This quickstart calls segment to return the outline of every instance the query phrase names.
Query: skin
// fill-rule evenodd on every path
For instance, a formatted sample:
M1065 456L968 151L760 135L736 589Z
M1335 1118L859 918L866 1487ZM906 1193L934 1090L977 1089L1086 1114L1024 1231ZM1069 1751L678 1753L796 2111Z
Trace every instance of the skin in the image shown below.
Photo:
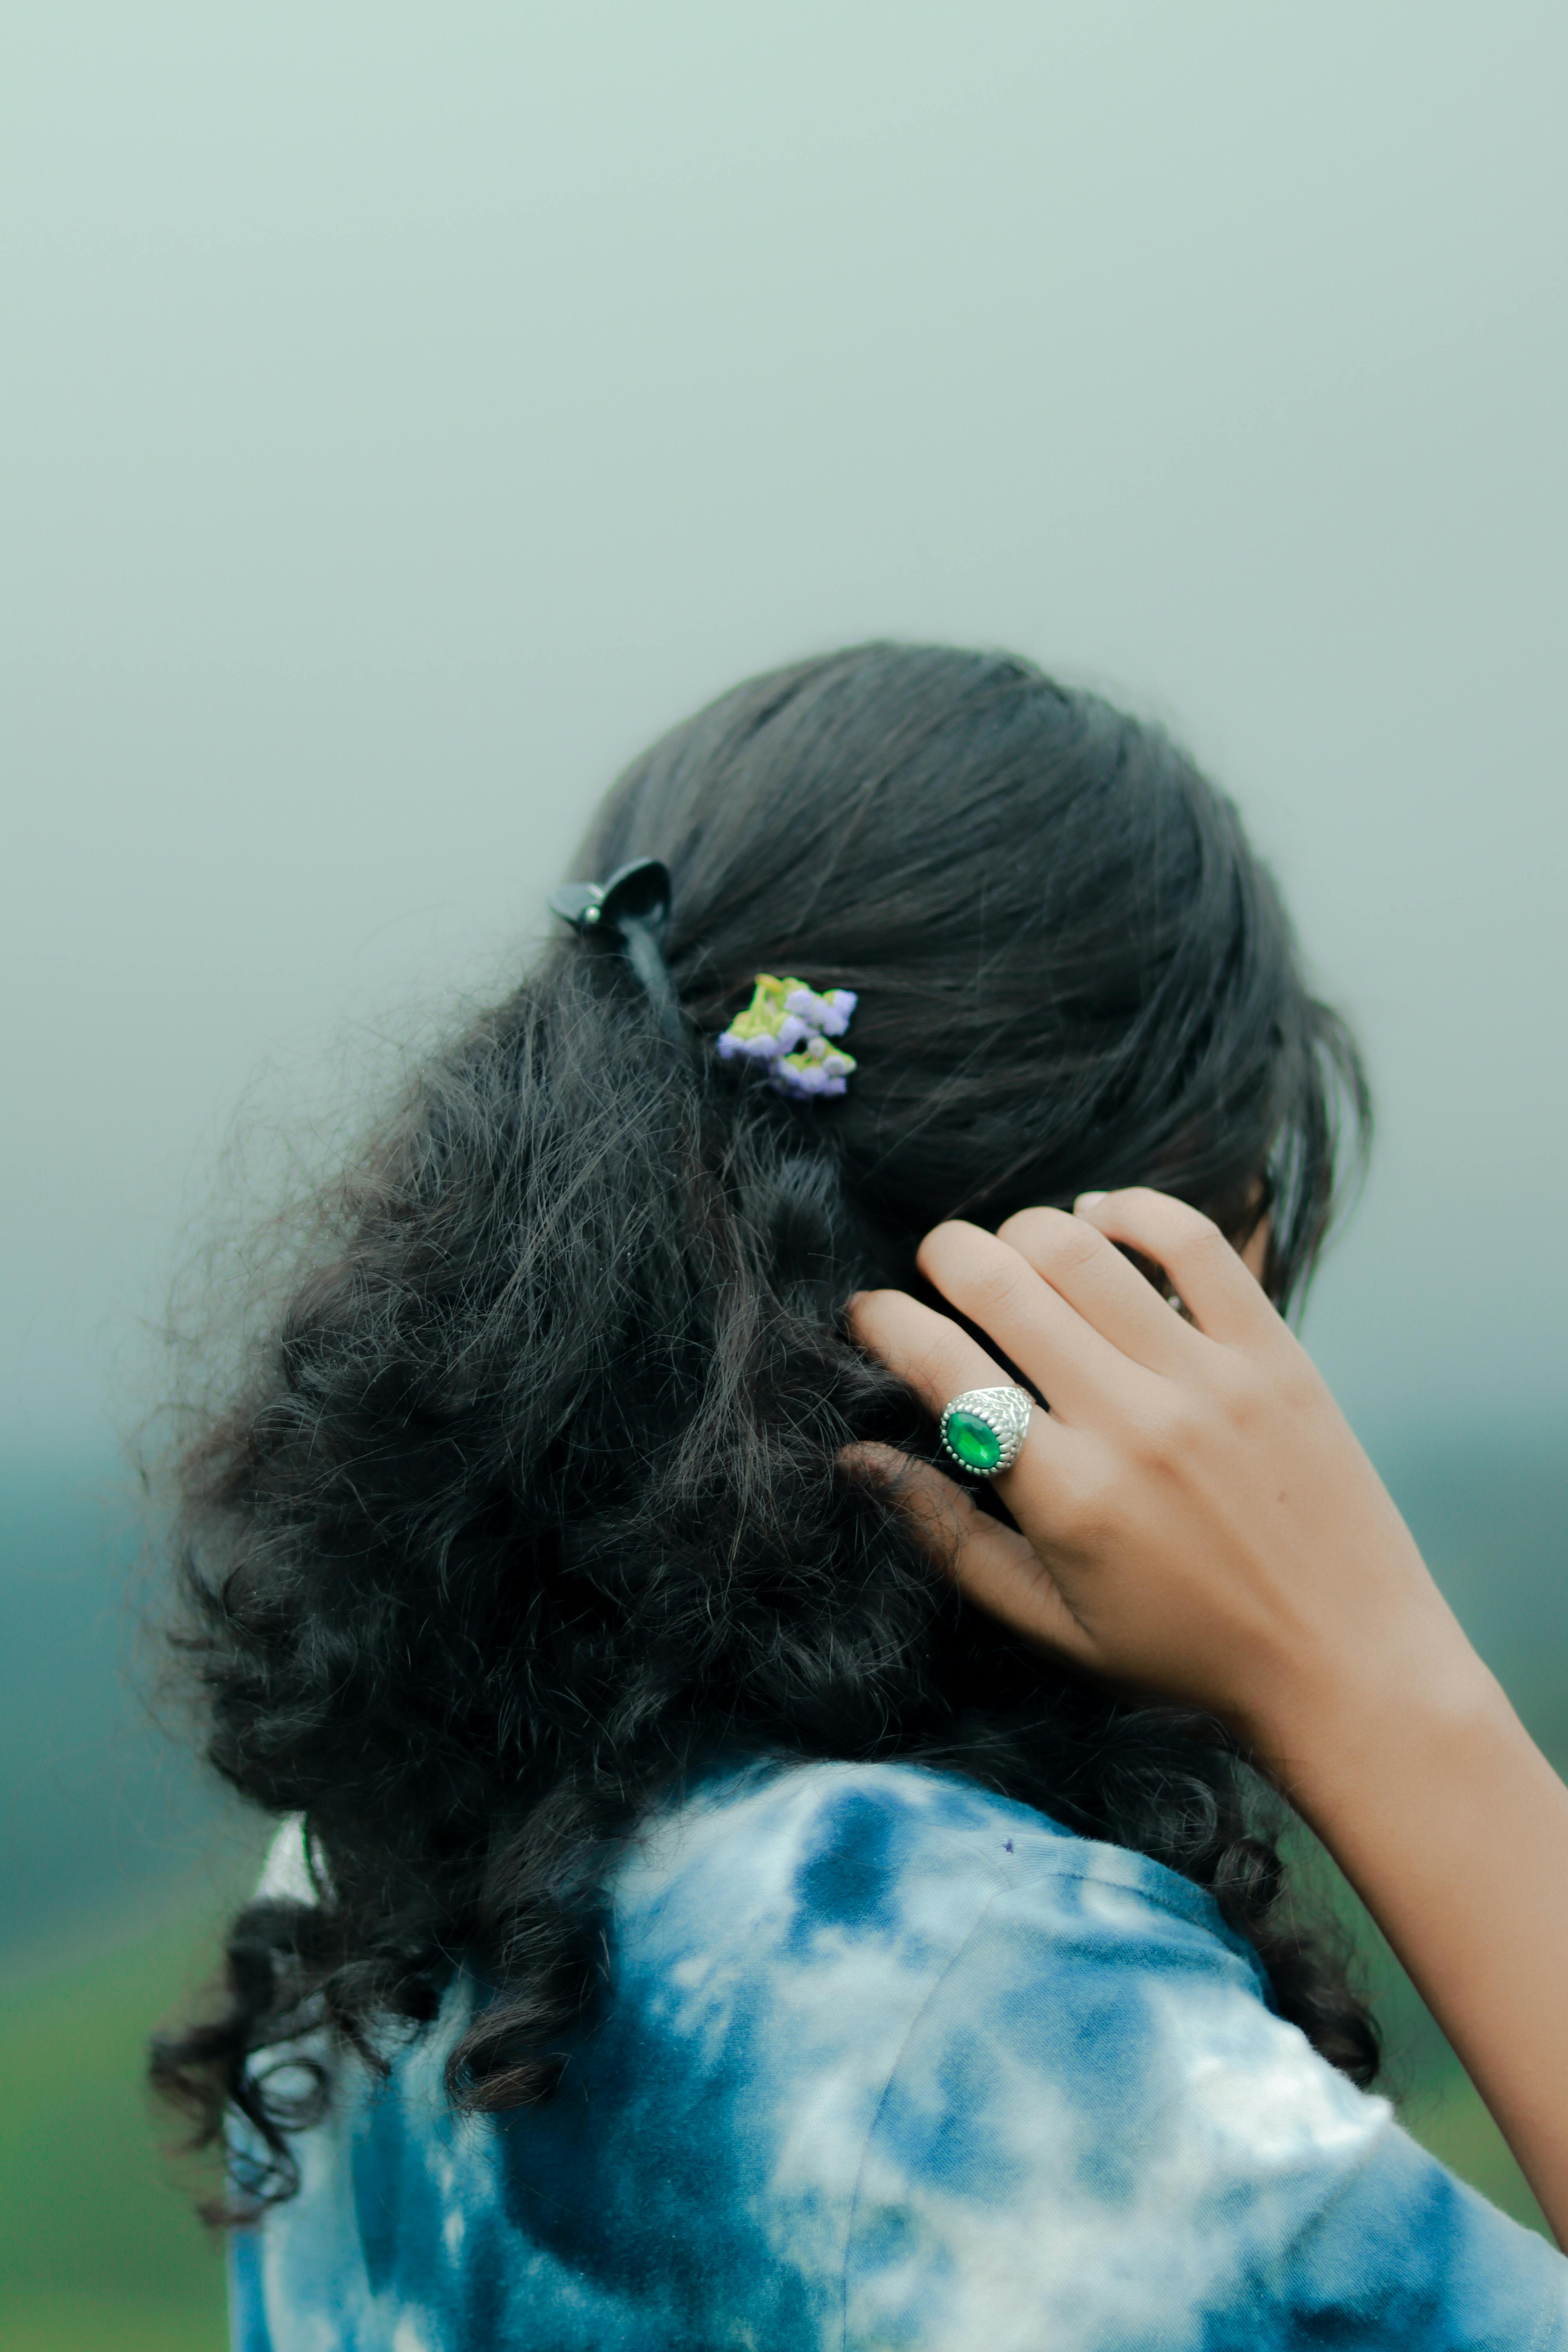
M1174 1199L1136 1188L1017 1214L994 1235L962 1222L934 1228L920 1250L921 1271L1043 1394L1017 1463L994 1483L1016 1528L989 1518L942 1473L881 1447L862 1450L862 1471L885 1482L925 1543L973 1600L1040 1645L1110 1681L1204 1706L1231 1726L1334 1854L1439 2020L1524 2170L1560 2244L1568 2238L1568 1791L1535 1747L1438 1591L1406 1528L1306 1353L1258 1286L1266 1233L1239 1255L1212 1222ZM910 1383L936 1415L955 1393L1009 1378L959 1324L899 1291L874 1291L851 1303L854 1336ZM1127 1244L1163 1267L1187 1314L1177 1315L1112 1244Z

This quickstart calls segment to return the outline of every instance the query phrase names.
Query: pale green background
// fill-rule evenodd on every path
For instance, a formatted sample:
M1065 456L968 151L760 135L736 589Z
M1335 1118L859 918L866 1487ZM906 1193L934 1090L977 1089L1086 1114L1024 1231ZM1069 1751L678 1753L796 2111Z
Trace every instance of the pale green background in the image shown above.
M1564 1392L1563 694L1568 16L1558 6L826 0L766 5L115 5L16 0L0 15L6 859L5 1283L10 1427L75 1434L162 1290L181 1207L260 1062L308 1076L347 1023L501 969L595 790L651 732L748 668L870 631L1005 642L1168 715L1240 797L1287 880L1315 964L1367 1034L1384 1108L1383 1152L1360 1224L1321 1287L1317 1338L1355 1409L1376 1419L1558 1416Z
M173 1763L166 1808L128 1718L108 1745L119 1552L80 1490L167 1384L149 1328L231 1193L217 1160L237 1117L255 1192L320 1141L431 1009L514 970L594 793L648 735L748 668L877 631L1009 644L1167 717L1239 798L1288 885L1314 968L1367 1038L1384 1121L1370 1191L1311 1307L1307 1331L1471 1622L1552 1736L1563 1712L1567 1114L1564 1108L1563 758L1568 14L1556 5L1257 6L1254 0L814 0L550 5L11 2L0 14L0 683L4 798L0 1370L5 1822L0 1947L16 1957L0 2180L33 2184L9 2340L69 2347L211 2340L213 2292L113 2202L133 2135L132 2052L182 1927L114 1928L141 1887L188 1881L199 1846ZM74 2047L79 2013L100 2036L65 2121L42 2053Z

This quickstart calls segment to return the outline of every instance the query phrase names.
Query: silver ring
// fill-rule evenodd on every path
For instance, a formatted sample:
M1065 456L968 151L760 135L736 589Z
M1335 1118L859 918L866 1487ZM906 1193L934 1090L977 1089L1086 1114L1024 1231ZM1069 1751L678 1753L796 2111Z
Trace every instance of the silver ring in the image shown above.
M940 1431L942 1446L951 1459L972 1475L992 1477L1005 1472L1016 1461L1028 1429L1033 1399L1027 1390L1013 1385L968 1390L948 1402L941 1417Z

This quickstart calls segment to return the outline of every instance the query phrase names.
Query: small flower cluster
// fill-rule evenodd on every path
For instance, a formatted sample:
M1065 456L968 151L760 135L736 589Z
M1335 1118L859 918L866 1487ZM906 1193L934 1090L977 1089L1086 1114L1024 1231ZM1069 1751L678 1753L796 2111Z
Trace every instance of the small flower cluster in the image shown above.
M770 1082L780 1091L795 1097L844 1095L847 1077L856 1066L853 1056L828 1042L844 1035L858 1002L855 992L839 989L818 994L796 978L780 978L759 973L752 1003L717 1039L721 1059L745 1059L767 1064Z

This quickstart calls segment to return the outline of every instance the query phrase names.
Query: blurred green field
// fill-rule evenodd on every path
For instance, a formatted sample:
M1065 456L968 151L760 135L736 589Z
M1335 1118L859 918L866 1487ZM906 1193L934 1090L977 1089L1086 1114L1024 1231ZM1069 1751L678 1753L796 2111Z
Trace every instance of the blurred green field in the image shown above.
M166 2126L153 2116L141 2080L145 2038L151 2027L210 1963L214 1919L183 1905L174 1915L108 1938L74 1958L63 1952L0 1989L0 2343L10 2352L218 2352L226 2341L222 2252L194 2214L190 2176L178 2181L156 2144Z

